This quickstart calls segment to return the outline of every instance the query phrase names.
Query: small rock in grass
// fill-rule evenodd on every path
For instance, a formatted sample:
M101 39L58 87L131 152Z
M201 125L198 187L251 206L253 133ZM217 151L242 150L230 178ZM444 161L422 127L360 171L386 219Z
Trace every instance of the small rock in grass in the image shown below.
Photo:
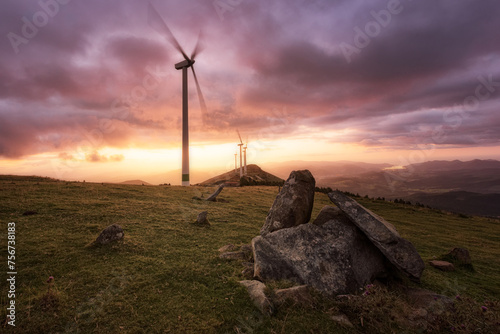
M455 269L453 264L449 262L445 261L433 260L434 261L430 261L430 265L435 268L444 271L454 271Z
M208 220L208 212L206 211L202 211L204 212L200 212L197 217L196 224L203 225L211 226Z
M344 314L338 314L340 315L331 316L331 319L337 323L343 326L351 328L354 328L353 324L351 322L348 317Z
M104 229L95 241L95 243L102 245L108 244L108 243L122 239L123 239L124 236L124 232L122 227L116 224L113 224Z
M460 264L470 265L472 263L470 255L468 250L464 248L462 248L456 247L448 253L449 254L447 255L455 260Z
M246 287L249 294L250 298L254 304L263 314L268 315L272 315L274 312L274 307L265 294L265 290L266 286L265 284L259 281L255 280L245 280L240 282L240 284Z

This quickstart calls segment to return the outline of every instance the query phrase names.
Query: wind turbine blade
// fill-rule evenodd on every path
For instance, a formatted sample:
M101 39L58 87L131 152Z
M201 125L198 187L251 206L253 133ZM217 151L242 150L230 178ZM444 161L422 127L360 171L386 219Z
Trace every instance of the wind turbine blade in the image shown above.
M168 26L154 6L149 2L148 9L148 24L152 27L159 33L165 37L178 51L182 53L183 57L188 61L190 60L172 33Z
M205 100L202 93L201 88L198 81L196 73L194 69L194 65L192 66L191 67L192 71L195 81L198 95L201 109L202 113L202 118L204 122L206 119L207 112L207 108L205 102Z
M242 144L243 146L243 143L241 137L241 136L238 129L237 128L237 133L239 137L241 145Z
M197 55L203 50L203 48L201 44L202 37L202 33L201 30L198 36L197 42L194 49L193 50L191 57L192 60L194 60Z

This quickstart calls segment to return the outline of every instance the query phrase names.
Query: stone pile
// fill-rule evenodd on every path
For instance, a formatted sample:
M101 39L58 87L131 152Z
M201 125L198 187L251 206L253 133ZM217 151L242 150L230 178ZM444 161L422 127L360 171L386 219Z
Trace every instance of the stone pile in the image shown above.
M324 294L331 296L354 293L376 279L398 272L408 276L411 280L419 281L425 266L423 261L412 244L400 236L392 225L342 193L337 191L330 193L329 197L336 206L325 206L314 221L310 222L314 199L315 181L309 170L293 171L274 201L259 235L252 240L253 263L253 279L262 282L285 279L300 285L311 287ZM254 285L245 280L244 286ZM263 305L261 300L255 304Z

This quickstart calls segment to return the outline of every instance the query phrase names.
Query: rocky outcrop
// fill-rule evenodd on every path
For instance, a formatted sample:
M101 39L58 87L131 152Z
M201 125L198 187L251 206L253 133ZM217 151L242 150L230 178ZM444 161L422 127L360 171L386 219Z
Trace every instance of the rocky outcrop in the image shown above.
M122 239L124 236L124 232L121 226L117 225L118 224L113 224L104 229L100 234L95 241L95 244L104 245L109 243L115 241Z
M311 173L306 169L301 171L293 171L290 175L274 202L266 218L266 221L260 232L263 236L267 234L281 229L288 228L308 223L310 219L314 200L315 180Z
M407 240L402 238L393 226L382 218L376 215L339 191L335 191L328 194L333 203L349 217L350 221L358 227L368 238L385 256L394 266L412 279L419 281L425 266L423 261L413 245Z
M352 293L370 282L375 278L385 273L384 257L378 249L374 247L358 228L352 224L339 220L331 220L321 226L307 224L281 230L262 236L255 237L252 241L254 260L254 276L263 281L284 279L311 286L316 289L328 295L333 295L345 293Z

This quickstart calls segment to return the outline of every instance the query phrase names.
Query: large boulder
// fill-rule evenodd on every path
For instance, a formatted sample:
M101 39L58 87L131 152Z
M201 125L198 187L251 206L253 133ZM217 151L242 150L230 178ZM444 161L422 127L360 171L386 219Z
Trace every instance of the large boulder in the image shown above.
M304 224L296 227L279 230L264 236L257 236L252 241L255 262L253 275L261 281L285 279L310 286L328 295L352 293L385 273L385 260L382 254L353 223L338 219L333 219L319 226L312 224Z
M292 172L280 192L277 196L266 218L266 221L260 232L263 236L271 232L308 223L310 219L314 200L315 184L315 180L311 173L307 170L293 171Z
M419 281L425 266L425 264L413 245L407 240L401 237L393 225L387 222L382 218L376 215L339 191L335 191L328 194L332 202L349 217L349 218L388 259L395 267L414 280Z

